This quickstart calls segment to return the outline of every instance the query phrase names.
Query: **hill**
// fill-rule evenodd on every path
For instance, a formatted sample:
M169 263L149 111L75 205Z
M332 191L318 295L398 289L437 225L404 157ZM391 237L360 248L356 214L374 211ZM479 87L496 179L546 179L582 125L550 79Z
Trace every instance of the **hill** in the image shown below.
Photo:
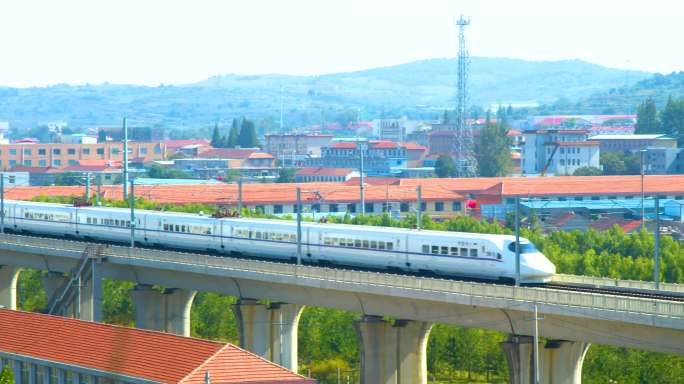
M417 117L437 116L442 109L454 103L456 59L434 59L354 72L312 76L265 75L249 76L229 75L217 76L195 84L152 87L107 84L75 86L65 85L29 88L0 88L0 121L9 121L13 126L23 129L45 121L65 120L73 127L118 124L123 115L130 116L135 124L158 125L180 129L184 127L207 127L211 124L242 116L250 116L262 122L262 130L275 129L274 119L279 116L282 87L286 125L293 126L340 118L340 114L360 111L362 118L372 118L382 115L408 114ZM497 103L533 102L548 103L559 98L575 99L624 84L627 77L634 82L647 78L649 73L611 69L577 60L542 62L497 58L472 58L470 79L472 104L486 106Z
M656 74L627 87L610 88L574 102L567 100L557 100L556 102L540 107L541 113L567 114L582 113L601 114L624 113L635 113L637 105L647 98L652 97L659 108L663 108L669 96L676 98L684 98L684 72L674 72L668 75Z

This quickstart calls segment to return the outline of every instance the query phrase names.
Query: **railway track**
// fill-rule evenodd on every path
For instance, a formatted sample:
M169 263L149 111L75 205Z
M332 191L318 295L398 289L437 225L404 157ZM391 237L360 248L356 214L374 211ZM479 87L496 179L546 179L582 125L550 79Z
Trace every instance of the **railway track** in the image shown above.
M680 302L684 302L684 295L675 292L638 290L625 288L605 287L594 287L579 285L551 283L544 284L526 285L535 287L578 292L594 293L598 293L607 295L629 297L633 297L657 300L663 300Z

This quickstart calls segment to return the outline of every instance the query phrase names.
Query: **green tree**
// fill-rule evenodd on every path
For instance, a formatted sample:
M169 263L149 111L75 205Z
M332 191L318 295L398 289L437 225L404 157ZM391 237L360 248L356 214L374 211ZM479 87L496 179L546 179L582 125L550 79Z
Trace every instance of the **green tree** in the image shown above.
M240 131L237 142L241 148L251 148L258 147L259 144L257 138L254 122L251 121L245 118L242 122Z
M605 151L600 153L600 163L604 175L634 175L640 173L641 163L640 155L621 152Z
M0 384L14 384L14 380L13 373L12 369L10 369L10 365L5 365L0 372Z
M238 144L238 138L239 134L238 123L237 119L234 118L232 122L231 128L227 139L227 147L230 148L235 148Z
M584 166L578 168L574 171L573 176L599 176L603 174L602 170L600 168L588 166Z
M495 124L488 121L482 130L476 143L476 150L479 174L484 177L505 176L510 174L512 166L510 146L511 142L510 137L507 136L508 131L505 120L502 115L501 120Z
M172 168L168 168L158 164L153 164L147 169L147 173L150 178L165 179L189 179L194 177L190 174L177 169Z
M663 131L664 133L677 138L680 146L684 146L684 99L673 100L671 94L664 109L661 114L661 119Z
M293 168L282 168L280 169L279 170L279 176L277 180L275 181L278 183L290 183L295 182L295 175L297 170Z
M649 134L660 133L660 123L658 119L658 114L654 99L650 97L637 106L637 122L635 128L635 132L638 134Z
M217 148L223 147L223 140L221 136L219 131L218 124L215 124L212 132L211 145L212 147Z
M440 155L437 160L435 167L435 173L438 177L443 178L450 177L454 175L455 169L455 165L453 160L450 156L446 155Z

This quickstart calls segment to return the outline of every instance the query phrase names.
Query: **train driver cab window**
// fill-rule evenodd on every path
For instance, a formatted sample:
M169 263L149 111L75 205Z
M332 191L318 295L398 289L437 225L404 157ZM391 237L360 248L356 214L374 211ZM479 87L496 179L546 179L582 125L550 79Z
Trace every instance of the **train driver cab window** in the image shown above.
M534 253L538 252L537 248L533 244L528 241L521 241L520 244L520 252L521 254L526 253ZM515 253L516 249L515 250L515 245L516 243L514 241L509 244L508 248L511 252Z

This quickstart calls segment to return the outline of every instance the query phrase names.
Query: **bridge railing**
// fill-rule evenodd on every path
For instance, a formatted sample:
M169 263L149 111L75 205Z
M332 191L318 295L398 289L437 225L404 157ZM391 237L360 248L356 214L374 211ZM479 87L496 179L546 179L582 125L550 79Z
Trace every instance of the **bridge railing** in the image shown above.
M271 275L287 276L350 284L382 286L405 289L443 292L473 298L477 297L515 301L511 308L523 310L529 310L534 303L558 305L570 307L598 309L684 318L684 303L680 302L634 297L630 297L532 287L521 287L433 278L311 266L299 266L277 262L234 258L181 252L112 246L108 255L114 257L180 264L203 268L234 270L263 273ZM74 252L77 258L89 243L73 241L13 235L0 235L4 244L15 244L24 247L32 247Z
M610 287L648 291L655 290L655 283L651 281L626 280L603 277L597 277L576 275L560 274L556 274L553 279L553 283L565 283L578 284L596 287ZM684 294L684 284L662 283L661 281L660 286L660 290L668 292L679 293Z

